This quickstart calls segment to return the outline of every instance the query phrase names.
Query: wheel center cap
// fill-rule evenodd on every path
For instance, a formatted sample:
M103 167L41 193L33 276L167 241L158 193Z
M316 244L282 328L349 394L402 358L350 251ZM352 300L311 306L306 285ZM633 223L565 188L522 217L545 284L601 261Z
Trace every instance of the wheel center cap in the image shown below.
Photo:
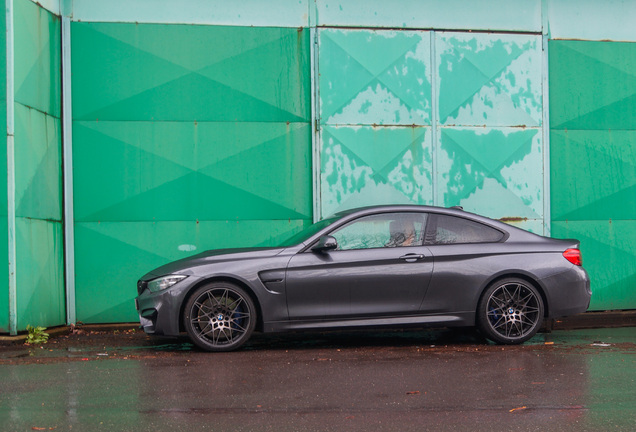
M218 320L221 321L224 319L224 315L223 314L219 314L217 317Z
M512 315L512 313L513 315L515 311L514 308L509 308L508 311L508 313Z

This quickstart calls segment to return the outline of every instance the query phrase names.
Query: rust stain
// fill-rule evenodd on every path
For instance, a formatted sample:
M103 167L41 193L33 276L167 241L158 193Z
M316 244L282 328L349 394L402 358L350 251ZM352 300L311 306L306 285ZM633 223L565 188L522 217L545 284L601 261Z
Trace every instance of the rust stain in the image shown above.
M527 221L529 219L526 217L503 217L498 219L499 221L507 223L510 223Z

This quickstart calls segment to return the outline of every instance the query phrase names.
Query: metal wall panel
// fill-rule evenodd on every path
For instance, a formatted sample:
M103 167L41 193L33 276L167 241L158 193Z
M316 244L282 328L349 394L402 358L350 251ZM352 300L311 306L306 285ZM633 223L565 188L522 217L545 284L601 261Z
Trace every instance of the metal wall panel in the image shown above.
M132 322L139 319L134 307L136 280L151 269L171 261L187 257L211 248L221 248L275 245L289 236L290 231L298 230L309 222L302 220L236 220L200 221L115 222L76 222L75 227L76 246L77 290L77 317L84 322ZM209 196L213 198L213 190Z
M84 322L135 321L134 303L136 280L154 267L207 249L235 246L270 245L291 234L312 220L309 52L309 31L304 29L72 23L74 193L77 319Z
M636 44L630 43L567 41L551 41L550 45L551 185L552 230L555 236L580 238L586 268L591 276L593 293L591 310L636 309L636 293L633 289L636 283L636 181Z
M431 32L321 29L319 55L320 89L320 184L322 217L355 206L388 203L433 204L437 194L437 204L446 206L461 205L468 210L507 220L537 232L543 233L543 180L541 40L538 36L498 34L437 33L432 41Z
M431 163L431 92L430 33L414 31L388 31L321 29L319 58L320 120L320 157L321 213L323 217L345 209L369 204L414 202L424 204L432 203Z
M62 233L61 224L61 150L60 117L61 108L60 93L60 19L36 4L28 0L14 0L15 99L15 200L16 232L17 324L19 329L25 329L27 324L49 326L65 323Z
M495 218L500 218L535 232L543 233L543 149L541 124L543 111L541 83L541 37L529 35L451 33L436 33L438 116L439 121L436 184L439 205L447 206L460 205L467 210Z

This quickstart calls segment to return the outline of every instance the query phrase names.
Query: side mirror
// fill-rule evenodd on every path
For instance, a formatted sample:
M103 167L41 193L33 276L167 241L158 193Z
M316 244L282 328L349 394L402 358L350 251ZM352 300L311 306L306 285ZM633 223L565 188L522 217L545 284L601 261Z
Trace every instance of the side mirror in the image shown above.
M312 251L317 252L324 252L337 249L338 245L337 240L333 236L328 235L320 237L318 241L311 249Z

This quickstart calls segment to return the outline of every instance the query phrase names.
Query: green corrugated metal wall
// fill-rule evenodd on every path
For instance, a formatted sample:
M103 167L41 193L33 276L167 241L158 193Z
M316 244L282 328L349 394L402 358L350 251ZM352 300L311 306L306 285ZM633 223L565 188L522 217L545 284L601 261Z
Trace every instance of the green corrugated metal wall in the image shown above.
M14 0L14 26L15 156L16 262L17 292L17 328L25 328L27 324L48 326L62 324L65 319L65 300L64 293L61 178L61 129L60 18L52 14L29 0Z
M75 21L71 24L74 247L76 319L86 322L136 321L132 302L136 278L155 266L210 248L272 244L314 219L345 208L382 202L458 205L490 216L521 219L521 226L539 233L547 223L555 237L581 238L585 264L593 279L592 310L636 308L636 228L634 224L636 181L636 50L633 43L551 40L548 66L543 61L540 34L485 33L382 29L371 15L364 15L373 29L326 28L314 21L328 16L337 27L358 16L351 10L329 11L320 0L314 7L324 13L307 20L308 27L267 27L264 17L256 27ZM62 232L60 18L30 0L13 0L15 68L15 183L18 327L65 323ZM0 223L7 228L7 148L0 157ZM549 67L550 143L544 143L543 73ZM0 284L0 332L9 331L8 284ZM6 129L6 70L2 68L0 89L2 130ZM534 2L523 29L532 32L542 12ZM550 145L550 189L544 191L544 148ZM317 32L314 83L311 74L312 31ZM315 116L320 132L312 131L312 89L316 97ZM81 13L90 12L89 2L79 2ZM317 159L312 162L312 141L315 137ZM3 39L0 62L7 64ZM312 175L316 182L317 197L312 195ZM4 247L0 260L9 261ZM7 282L6 265L0 275ZM499 25L510 21L501 15Z
M636 43L569 41L550 41L551 190L552 232L555 237L571 237L580 239L585 265L591 276L593 293L591 309L632 309L636 307Z
M136 278L158 265L207 249L247 245L271 245L312 220L309 31L302 29L170 25L72 23L73 142L77 320L88 322L136 321L134 303Z

